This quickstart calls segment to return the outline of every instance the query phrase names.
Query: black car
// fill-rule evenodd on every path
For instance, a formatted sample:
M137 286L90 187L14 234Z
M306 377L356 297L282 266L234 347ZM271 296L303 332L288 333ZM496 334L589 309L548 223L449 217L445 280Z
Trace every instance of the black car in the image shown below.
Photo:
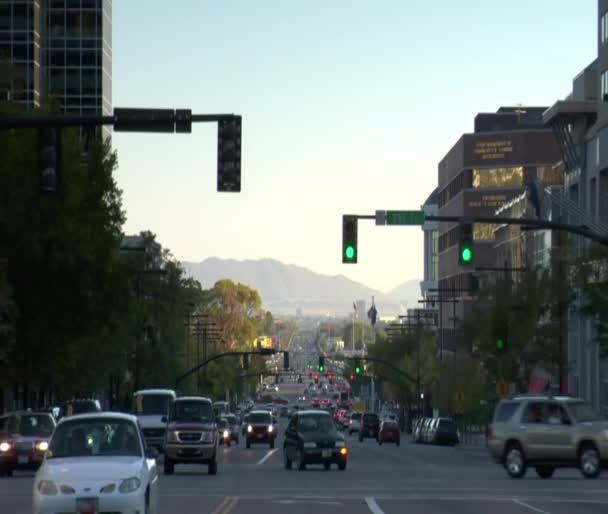
M266 411L251 411L249 415L249 422L247 427L246 442L246 447L249 449L252 443L265 443L270 445L270 448L275 448L276 428L273 422L273 418L270 412Z
M453 419L449 418L439 418L438 422L433 433L431 442L435 444L447 444L453 446L459 443L459 434L457 426Z
M330 414L325 411L315 410L297 412L291 417L286 431L283 451L284 455L284 469L291 469L293 463L298 470L304 470L308 464L323 464L326 470L330 469L332 463L337 465L339 470L346 470L348 451L344 437L337 430Z
M377 440L378 438L380 426L380 420L377 414L369 412L363 414L361 420L361 424L359 432L359 441L361 442L365 438L373 438Z

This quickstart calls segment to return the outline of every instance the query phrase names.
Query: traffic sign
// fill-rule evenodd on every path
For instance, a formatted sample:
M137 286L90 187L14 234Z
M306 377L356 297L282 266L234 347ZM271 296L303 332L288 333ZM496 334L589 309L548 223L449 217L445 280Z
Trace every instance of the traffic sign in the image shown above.
M510 390L510 386L509 385L505 379L501 377L497 382L496 387L496 392L499 398L501 398L501 399L505 397L509 394Z
M398 211L386 210L386 225L423 225L425 221L425 215L424 211L420 210L408 210Z

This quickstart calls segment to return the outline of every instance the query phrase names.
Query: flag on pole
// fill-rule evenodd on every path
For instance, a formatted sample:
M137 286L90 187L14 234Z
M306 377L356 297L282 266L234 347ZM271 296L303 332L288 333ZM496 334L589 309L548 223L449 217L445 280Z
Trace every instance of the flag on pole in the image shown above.
M358 319L358 313L356 304L353 300L354 317L356 319Z

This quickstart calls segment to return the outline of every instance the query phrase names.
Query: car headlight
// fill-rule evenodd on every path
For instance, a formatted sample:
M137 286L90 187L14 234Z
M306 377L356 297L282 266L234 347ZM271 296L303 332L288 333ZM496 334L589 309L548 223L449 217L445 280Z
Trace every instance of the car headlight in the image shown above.
M224 429L223 434L224 439L227 439L230 435L229 431Z
M49 446L48 442L46 441L38 441L35 446L36 450L44 452L48 450Z
M47 480L42 480L38 482L37 488L41 495L47 495L52 496L58 494L58 489L56 485L53 481Z
M178 442L178 432L176 431L167 431L167 442L174 443L174 442Z
M12 447L11 443L7 442L4 442L0 443L0 452L5 453L11 451Z
M337 448L341 448L346 446L345 442L341 440L337 440L339 441L336 441L335 446Z
M317 446L315 442L305 442L303 445L304 448L316 448L316 446Z
M135 491L141 486L141 481L136 477L132 477L126 479L122 481L119 487L119 493L130 493Z
M73 494L76 492L74 488L68 485L61 485L60 488L61 493L66 495Z
M247 430L248 434L249 433L253 432L253 427L250 425L248 425Z
M273 432L274 428L272 425L269 425L268 428L268 432Z
M100 492L106 494L114 492L116 488L116 486L114 483L110 483L101 488Z

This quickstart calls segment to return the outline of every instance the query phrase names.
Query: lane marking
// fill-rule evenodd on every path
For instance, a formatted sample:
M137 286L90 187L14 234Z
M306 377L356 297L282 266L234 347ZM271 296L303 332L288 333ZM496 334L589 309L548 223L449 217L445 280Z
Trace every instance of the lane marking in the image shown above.
M527 508L531 510L540 514L550 514L550 513L541 509L535 507L523 501L516 499L512 499L513 502L519 505Z
M222 514L229 514L233 511L237 504L239 500L238 498L232 498L228 503L225 508Z
M331 505L340 506L345 505L341 502L331 501L322 501L310 499L310 500L306 499L302 499L296 500L290 499L288 500L274 500L269 503L278 504L308 504L327 505Z
M229 497L224 497L224 498L220 503L212 512L212 514L223 514L223 511L226 505L229 503L230 499Z
M278 451L278 447L274 449L270 450L264 457L257 462L257 465L261 465L269 459L274 453Z
M374 498L375 497L365 497L365 501L372 514L384 514L384 512L378 505Z

